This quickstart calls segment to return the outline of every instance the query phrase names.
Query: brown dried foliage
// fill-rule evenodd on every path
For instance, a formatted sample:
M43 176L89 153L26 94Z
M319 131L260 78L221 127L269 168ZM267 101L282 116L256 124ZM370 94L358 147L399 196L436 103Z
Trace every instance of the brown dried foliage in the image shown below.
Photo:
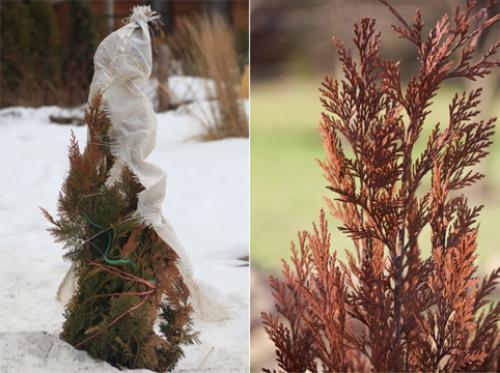
M407 23L394 8L382 0L400 23L392 29L415 46L420 64L417 72L403 88L398 62L387 60L380 55L381 34L375 30L375 19L364 18L354 28L354 43L359 54L358 61L340 41L335 41L345 78L339 82L327 77L321 87L323 112L320 129L326 156L320 163L333 196L325 199L332 214L344 223L339 229L353 239L355 253L349 253L345 263L339 262L331 251L330 238L324 212L311 232L299 233L299 248L292 247L291 265L283 262L283 280L271 276L270 282L276 302L276 315L263 313L264 326L276 347L278 367L286 371L483 371L500 369L498 322L500 318L500 303L487 300L500 279L500 267L480 283L475 263L478 228L476 220L482 207L469 207L466 198L456 192L482 179L483 175L472 168L485 157L492 138L495 119L477 120L480 89L455 95L449 107L448 123L443 130L436 123L423 153L413 158L414 146L420 135L433 98L443 82L453 78L481 79L500 63L493 58L500 44L496 42L485 55L475 59L474 54L479 33L499 19L498 15L481 23L478 28L472 27L483 12L476 12L476 3L470 0L464 9L457 8L451 21L445 14L424 38L422 15L418 10L413 24ZM419 246L422 231L428 225L431 230L432 255L428 258L422 257ZM433 180L429 191L421 183L426 176ZM345 144L353 150L349 157L344 150Z

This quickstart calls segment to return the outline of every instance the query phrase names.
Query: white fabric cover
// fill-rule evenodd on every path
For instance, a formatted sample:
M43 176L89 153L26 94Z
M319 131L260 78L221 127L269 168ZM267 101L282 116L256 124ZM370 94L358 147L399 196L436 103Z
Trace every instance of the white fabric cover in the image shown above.
M226 317L225 310L214 301L209 302L208 297L200 291L200 287L194 277L189 260L171 224L162 214L162 203L165 197L166 185L166 175L161 169L145 160L155 147L156 139L156 116L151 103L139 87L138 84L148 79L152 70L152 55L151 38L147 22L157 20L158 15L147 6L136 6L126 25L107 36L99 45L94 57L94 74L89 93L89 101L97 92L102 92L104 108L109 113L112 124L111 135L113 141L112 150L116 160L107 182L111 185L120 174L121 168L126 164L146 189L139 194L136 216L139 220L154 228L158 234L177 254L179 258L178 266L191 295L191 301L197 317L206 320L220 320ZM58 298L62 301L69 299L75 287L67 284L76 282L75 276L71 269L59 287Z

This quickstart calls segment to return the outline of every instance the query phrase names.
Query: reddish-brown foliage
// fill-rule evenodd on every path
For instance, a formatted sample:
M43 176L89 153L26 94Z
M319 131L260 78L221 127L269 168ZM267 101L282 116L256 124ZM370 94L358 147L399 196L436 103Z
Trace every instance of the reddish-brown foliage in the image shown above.
M476 120L481 89L455 95L449 107L449 117L445 129L436 124L422 153L416 157L414 146L419 138L433 98L444 81L454 78L476 79L488 75L500 62L493 58L500 44L496 42L485 55L474 59L479 34L499 19L499 15L478 22L484 11L477 11L475 1L469 1L464 9L457 8L452 19L444 15L424 38L421 12L417 11L414 23L407 23L394 8L382 0L400 22L392 30L414 45L418 54L419 68L405 88L401 82L399 64L380 56L380 33L376 32L374 19L364 18L354 28L354 43L359 54L357 60L340 41L335 41L345 78L339 82L327 76L321 89L324 110L320 130L326 155L320 163L334 197L325 198L332 215L344 222L340 230L352 238L355 249L344 263L337 261L335 252L331 253L330 237L324 213L311 233L299 233L299 249L292 247L292 265L283 262L284 280L271 277L271 286L276 302L277 315L263 313L264 326L276 346L278 367L287 371L483 371L499 369L499 338L500 304L486 300L500 279L500 268L479 283L475 262L478 228L476 222L481 207L468 207L467 199L456 192L482 179L483 175L472 168L485 157L492 138L495 119ZM425 226L431 229L432 255L423 259L418 246ZM422 181L427 175L431 180L430 190L425 190ZM354 154L349 157L343 149L347 144Z

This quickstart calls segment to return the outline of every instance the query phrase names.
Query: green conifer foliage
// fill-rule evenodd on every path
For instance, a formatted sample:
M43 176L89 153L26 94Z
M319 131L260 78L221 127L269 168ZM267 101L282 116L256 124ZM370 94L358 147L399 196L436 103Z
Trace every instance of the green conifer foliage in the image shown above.
M78 278L77 289L66 306L64 323L61 338L77 348L88 351L90 355L107 361L116 367L143 368L159 371L172 370L183 354L182 345L198 342L197 334L192 331L192 308L188 301L189 293L176 265L177 255L151 228L139 223L134 216L137 205L137 195L143 188L130 170L124 167L119 179L115 183L106 182L115 160L110 151L111 140L107 135L111 122L100 108L100 97L96 96L87 108L85 118L89 130L86 148L82 153L74 136L71 140L69 151L70 169L59 196L57 220L44 210L45 215L53 225L50 231L57 241L64 243L66 257L74 264ZM159 317L159 335L154 330L155 321Z
M0 2L0 89L2 93L0 97L0 106L19 105L36 106L64 101L56 90L61 87L61 82L58 50L59 46L57 24L53 8L53 3L49 1L37 1L25 2L18 1L14 2Z
M21 64L22 61L29 61L29 52L31 21L28 6L22 2L0 2L0 46L1 50L0 57L0 70L1 76L0 83L0 87L2 94L0 94L0 105L5 106L10 103L9 99L13 96L10 92L20 90L21 77L31 72L31 66L25 62L25 64Z
M35 70L35 82L40 91L40 95L46 97L40 97L41 102L50 102L54 94L55 84L51 81L59 75L58 34L57 25L52 2L46 1L34 1L29 4L29 11L31 22L30 34L29 59Z
M70 73L80 75L75 78L75 84L84 84L85 88L81 91L86 95L86 88L92 79L93 73L93 66L92 62L95 50L98 44L97 27L96 18L92 6L87 2L79 0L69 2L69 14L70 24L69 37L66 54L66 72L70 77Z

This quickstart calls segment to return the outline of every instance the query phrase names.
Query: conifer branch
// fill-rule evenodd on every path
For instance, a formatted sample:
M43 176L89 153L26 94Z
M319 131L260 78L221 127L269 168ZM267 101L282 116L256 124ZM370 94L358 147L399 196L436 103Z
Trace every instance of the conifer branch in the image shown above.
M299 233L298 250L293 244L291 263L283 262L283 279L272 277L270 281L276 303L276 314L263 313L265 329L276 346L278 366L285 371L454 371L493 371L499 369L499 336L500 304L488 300L500 280L500 268L480 282L477 272L477 219L482 207L469 207L467 199L456 192L479 181L484 175L473 169L488 153L494 131L495 118L478 120L481 89L455 95L450 104L447 124L435 124L423 152L414 157L415 147L431 109L431 101L445 81L454 78L478 79L487 75L500 64L494 57L500 44L496 41L487 52L475 61L479 34L499 20L498 14L488 18L484 9L477 9L475 1L468 1L464 8L458 8L452 17L444 14L425 36L423 15L418 10L413 22L406 21L387 1L381 0L400 24L392 26L395 33L413 44L419 57L418 70L403 87L399 63L385 59L380 53L381 34L376 31L374 19L364 18L354 26L354 41L357 57L338 40L334 40L343 69L343 79L339 82L327 76L320 87L322 109L320 132L326 158L319 161L332 196L325 199L329 210L343 225L338 229L352 239L355 251L347 253L346 262L337 261L323 211L312 231ZM430 227L432 253L429 258L422 257L419 245L424 227ZM422 182L426 176L431 176L431 187L425 191ZM345 147L349 147L353 155L348 157Z

